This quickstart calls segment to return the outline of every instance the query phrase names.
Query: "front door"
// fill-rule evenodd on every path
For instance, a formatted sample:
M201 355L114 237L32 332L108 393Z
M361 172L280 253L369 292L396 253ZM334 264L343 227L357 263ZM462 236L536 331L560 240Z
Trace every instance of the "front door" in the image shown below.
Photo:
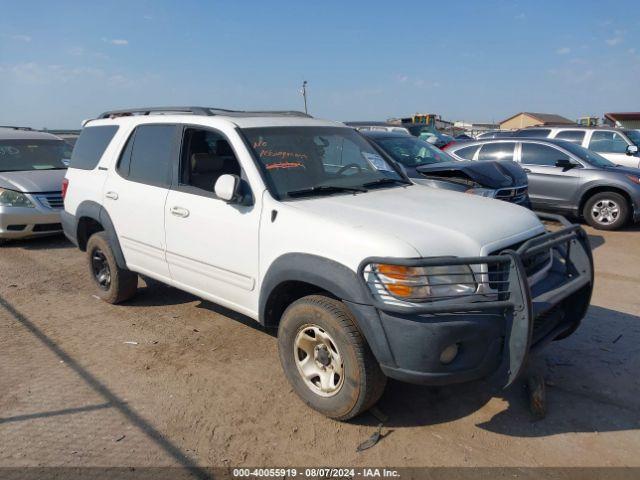
M534 207L557 209L564 210L572 208L574 197L578 192L581 165L574 161L563 151L551 146L533 142L523 141L521 147L520 162L528 177L529 185L529 196ZM572 161L577 167L569 169L557 167L555 163L560 160Z
M115 169L110 172L103 189L103 204L114 225L128 268L161 280L171 281L165 255L164 209L170 182L171 161L177 157L178 126L165 124L139 125L130 136Z
M227 139L221 132L194 127L184 128L180 167L177 182L168 193L165 211L165 220L167 251L166 257L174 284L193 293L249 315L255 314L252 307L257 297L255 292L258 275L258 240L261 198L255 198L252 205L230 204L216 197L213 185L222 174L231 174L243 177L243 173L235 153ZM245 178L244 187L248 188Z
M638 169L640 160L638 156L628 154L627 149L631 144L618 132L607 130L594 130L591 135L588 148L598 153L615 164Z

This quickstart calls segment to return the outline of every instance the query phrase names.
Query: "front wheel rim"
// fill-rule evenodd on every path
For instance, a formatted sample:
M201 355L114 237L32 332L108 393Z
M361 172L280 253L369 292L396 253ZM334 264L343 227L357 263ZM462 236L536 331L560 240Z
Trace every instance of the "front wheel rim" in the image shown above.
M344 366L341 354L338 350L335 342L329 333L324 329L314 324L307 324L299 329L294 341L293 352L297 369L305 384L313 393L323 397L330 397L336 395L341 389L344 383Z
M592 218L598 223L604 225L609 225L614 223L619 218L620 212L620 206L613 200L605 198L596 202L591 209Z
M111 280L111 274L109 265L105 254L98 247L91 252L91 266L94 277L99 287L104 290L108 290L110 288Z

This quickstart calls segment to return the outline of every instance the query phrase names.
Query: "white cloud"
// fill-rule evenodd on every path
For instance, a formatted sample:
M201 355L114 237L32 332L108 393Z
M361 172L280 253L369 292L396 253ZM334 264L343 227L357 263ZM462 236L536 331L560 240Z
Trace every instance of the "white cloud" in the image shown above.
M23 42L31 42L32 38L31 36L22 34L14 34L16 35L12 35L9 37L13 40Z
M557 48L556 53L559 55L565 55L570 53L571 51L572 50L568 47L563 47L558 49Z
M525 19L526 17L525 13L520 13L514 16L516 17L513 18L520 20Z
M615 30L614 35L614 36L605 40L605 43L610 46L614 46L619 44L623 42L624 41L624 37L625 31L619 30Z
M142 17L146 20L151 20L153 19L152 15L148 14L147 14Z
M122 46L128 45L128 40L124 39L110 39L103 37L102 40L103 42L108 43L113 45Z
M397 74L396 76L396 80L401 83L403 83L407 82L409 78L407 75L401 74Z

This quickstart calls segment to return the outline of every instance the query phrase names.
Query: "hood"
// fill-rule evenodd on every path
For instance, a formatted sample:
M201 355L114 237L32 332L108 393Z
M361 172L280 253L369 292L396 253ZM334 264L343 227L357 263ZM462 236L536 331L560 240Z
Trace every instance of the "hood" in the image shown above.
M534 213L520 206L497 200L418 185L412 186L373 190L366 193L310 198L288 203L293 207L304 210L307 215L315 215L346 228L358 230L359 237L393 236L411 246L417 252L417 256L472 256L488 254L545 232L544 227ZM367 256L368 252L362 251L362 255ZM396 256L390 251L388 256Z
M486 188L498 189L526 185L527 183L527 176L523 169L518 165L511 161L454 161L420 166L415 169L420 173L431 177L435 176L443 178L460 176L461 174Z
M62 188L62 181L67 171L63 169L61 170L46 170L18 171L0 172L0 188L5 188L27 193L52 192L59 192Z

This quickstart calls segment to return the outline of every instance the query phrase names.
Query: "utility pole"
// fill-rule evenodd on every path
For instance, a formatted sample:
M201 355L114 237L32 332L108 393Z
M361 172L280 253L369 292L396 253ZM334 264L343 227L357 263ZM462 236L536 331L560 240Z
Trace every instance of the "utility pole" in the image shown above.
M304 80L302 86L301 93L303 97L304 101L304 106L305 114L309 113L308 112L307 107L307 94L306 90L307 82L308 81Z

